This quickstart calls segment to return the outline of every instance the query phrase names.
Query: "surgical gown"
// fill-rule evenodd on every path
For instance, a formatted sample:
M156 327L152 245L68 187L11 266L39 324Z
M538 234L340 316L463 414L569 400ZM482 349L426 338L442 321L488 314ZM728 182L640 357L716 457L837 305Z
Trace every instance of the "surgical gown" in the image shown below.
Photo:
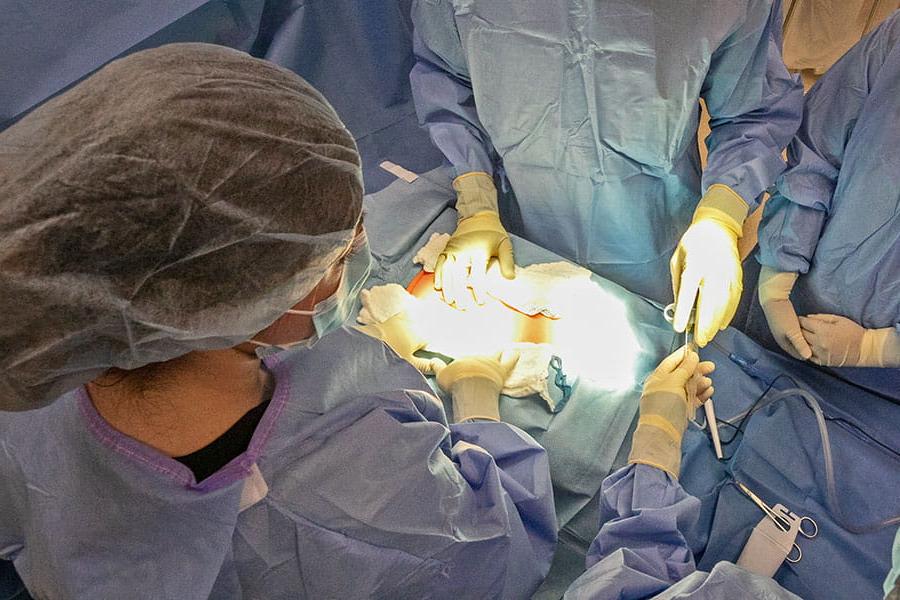
M338 330L310 348L267 357L265 361L276 382L272 400L246 452L198 485L187 467L112 429L97 413L83 388L36 412L0 414L0 559L10 559L33 596L44 598L312 598L526 598L537 588L549 567L557 536L546 453L529 436L511 426L491 422L446 426L443 410L420 374L376 340L354 331Z
M781 271L801 273L791 297L798 314L823 313L843 315L867 328L897 327L900 320L900 129L900 10L843 56L808 93L801 128L789 149L789 168L777 182L777 193L768 201L759 233L760 263Z
M773 579L756 575L726 561L717 563L710 573L696 570L692 548L699 538L696 529L700 513L700 501L683 490L677 481L661 470L644 465L630 465L612 474L604 482L600 493L602 527L589 549L586 572L571 585L565 595L566 600L632 599L655 598L703 599L742 598L793 599L797 597L777 584Z
M510 183L513 192L501 198L501 216L510 231L589 268L635 291L663 302L672 296L667 260L688 225L703 190L717 183L730 186L752 207L785 167L780 154L799 126L803 88L786 70L781 57L781 0L722 0L673 3L647 0L560 1L556 2L496 0L415 0L412 11L417 62L410 76L418 115L458 175L472 171L493 172ZM697 140L701 96L711 116L708 166L702 177Z

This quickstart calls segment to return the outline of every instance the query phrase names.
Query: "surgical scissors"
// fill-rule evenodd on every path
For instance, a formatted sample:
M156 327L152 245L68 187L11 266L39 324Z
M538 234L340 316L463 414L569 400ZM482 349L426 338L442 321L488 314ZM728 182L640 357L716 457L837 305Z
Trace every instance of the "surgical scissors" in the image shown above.
M717 458L721 460L724 456L722 449L714 406L712 399L708 399L703 405L714 448ZM692 311L684 333L684 345L690 350L697 352L698 348L691 333L694 325L694 316ZM667 322L674 323L675 309L675 304L671 303L664 308L663 315Z
M781 504L777 504L771 507L741 482L736 482L738 488L754 502L775 524L780 529L786 532L791 530L796 524L797 533L810 540L818 535L818 526L815 520L808 516L798 516ZM802 558L802 552L798 544L794 542L792 546L792 552L784 559L791 564L797 564ZM793 550L796 550L796 557L792 558Z

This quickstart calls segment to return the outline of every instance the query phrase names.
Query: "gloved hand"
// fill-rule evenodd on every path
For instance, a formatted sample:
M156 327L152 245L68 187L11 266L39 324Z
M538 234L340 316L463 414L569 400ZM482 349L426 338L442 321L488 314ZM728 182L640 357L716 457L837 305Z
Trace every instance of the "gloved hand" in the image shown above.
M712 362L700 362L697 354L682 347L664 359L645 383L640 402L640 414L637 428L633 436L629 463L649 465L667 471L674 479L679 476L681 456L681 441L690 414L713 395L712 381L707 377L715 368Z
M398 313L384 322L356 327L358 330L372 337L379 339L389 346L396 354L410 363L423 374L433 374L438 372L447 365L437 358L427 359L414 356L415 352L425 347L427 343L418 328L414 328L410 319L405 313Z
M484 304L486 274L491 258L498 258L502 275L509 280L515 277L515 267L511 241L499 218L496 189L490 176L482 172L471 172L456 178L453 183L457 196L458 226L435 264L435 289L441 290L445 301L462 309L472 307L472 295L477 303ZM472 288L471 297L468 287Z
M516 354L502 363L500 354L492 357L469 357L457 359L438 373L437 380L439 387L452 395L454 417L457 422L484 420L500 421L499 408L499 397L506 381L515 366L518 358Z
M790 293L798 277L798 273L780 272L765 266L761 270L759 278L758 291L759 300L771 332L779 346L787 353L797 359L808 360L812 357L813 353L801 329L800 321L790 300Z
M716 184L710 187L695 212L692 223L683 236L670 262L671 277L676 304L673 326L678 333L685 332L692 309L696 303L695 322L695 341L701 348L711 341L717 332L727 327L733 318L738 306L742 289L742 270L738 247L738 242L749 208L742 198L727 186Z
M894 328L866 329L850 319L837 315L816 314L798 318L804 334L812 349L812 362L823 366L888 367L900 367L900 336Z

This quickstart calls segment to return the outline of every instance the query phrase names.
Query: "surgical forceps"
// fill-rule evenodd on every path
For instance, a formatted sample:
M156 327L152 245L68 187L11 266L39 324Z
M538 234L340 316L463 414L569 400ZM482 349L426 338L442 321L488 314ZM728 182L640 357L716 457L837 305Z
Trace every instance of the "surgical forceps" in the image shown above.
M717 423L713 401L709 398L703 405L714 448L717 458L721 460L723 456L722 448ZM692 331L694 324L694 316L692 311L684 332L684 345L690 350L697 352L698 348L694 340ZM675 304L671 303L664 308L663 315L667 322L674 323L675 308Z
M775 524L778 528L787 533L794 527L799 534L808 539L816 537L818 533L817 522L808 516L799 517L780 503L770 507L741 482L736 482L738 488L754 502ZM802 552L798 544L792 542L792 552L786 556L785 560L792 564L798 563L802 558ZM793 551L796 551L796 557L792 558Z

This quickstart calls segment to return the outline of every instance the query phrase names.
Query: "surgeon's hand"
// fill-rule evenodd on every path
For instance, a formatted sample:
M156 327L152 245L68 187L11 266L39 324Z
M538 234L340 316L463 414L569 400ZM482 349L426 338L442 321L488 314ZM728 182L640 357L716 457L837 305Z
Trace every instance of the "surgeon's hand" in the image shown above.
M900 367L900 335L895 328L867 329L852 320L842 316L827 314L813 314L799 319L804 335L812 350L811 361L822 366L847 367Z
M452 394L454 415L456 422L483 420L500 421L499 408L500 393L517 362L519 356L514 354L502 362L499 354L494 356L468 357L455 360L438 374L437 379L438 385L446 392Z
M435 289L442 291L444 301L461 309L471 308L473 301L479 304L484 303L488 267L491 260L497 258L501 273L507 279L515 278L515 266L511 241L499 218L496 189L490 176L482 172L475 172L462 175L452 182L457 195L458 226L437 261L435 267Z
M640 402L640 414L637 428L633 437L629 463L647 464L668 472L673 478L677 478L680 470L681 450L681 441L690 414L713 395L714 389L708 375L715 369L712 362L700 362L697 353L682 347L664 359L645 383Z
M798 273L786 272L780 272L765 266L761 269L759 278L758 291L759 300L771 332L775 340L784 351L795 358L802 360L809 360L812 356L812 350L802 331L800 321L790 300L790 293L798 277Z
M702 348L718 333L729 325L738 307L742 289L742 270L738 247L738 242L749 208L740 196L725 185L717 184L711 186L697 208L692 223L683 236L670 262L671 277L676 304L673 326L678 333L685 331L692 311L695 308L695 342Z
M811 361L818 365L839 367L844 366L858 366L860 362L862 346L867 330L850 319L838 315L820 314L816 314L798 318L804 335L812 350Z
M389 346L396 354L410 363L423 374L433 374L438 372L447 365L437 358L427 359L414 356L415 352L422 349L427 345L427 341L423 338L420 328L415 327L406 313L399 313L383 322L357 327L358 330L372 337L379 339Z

